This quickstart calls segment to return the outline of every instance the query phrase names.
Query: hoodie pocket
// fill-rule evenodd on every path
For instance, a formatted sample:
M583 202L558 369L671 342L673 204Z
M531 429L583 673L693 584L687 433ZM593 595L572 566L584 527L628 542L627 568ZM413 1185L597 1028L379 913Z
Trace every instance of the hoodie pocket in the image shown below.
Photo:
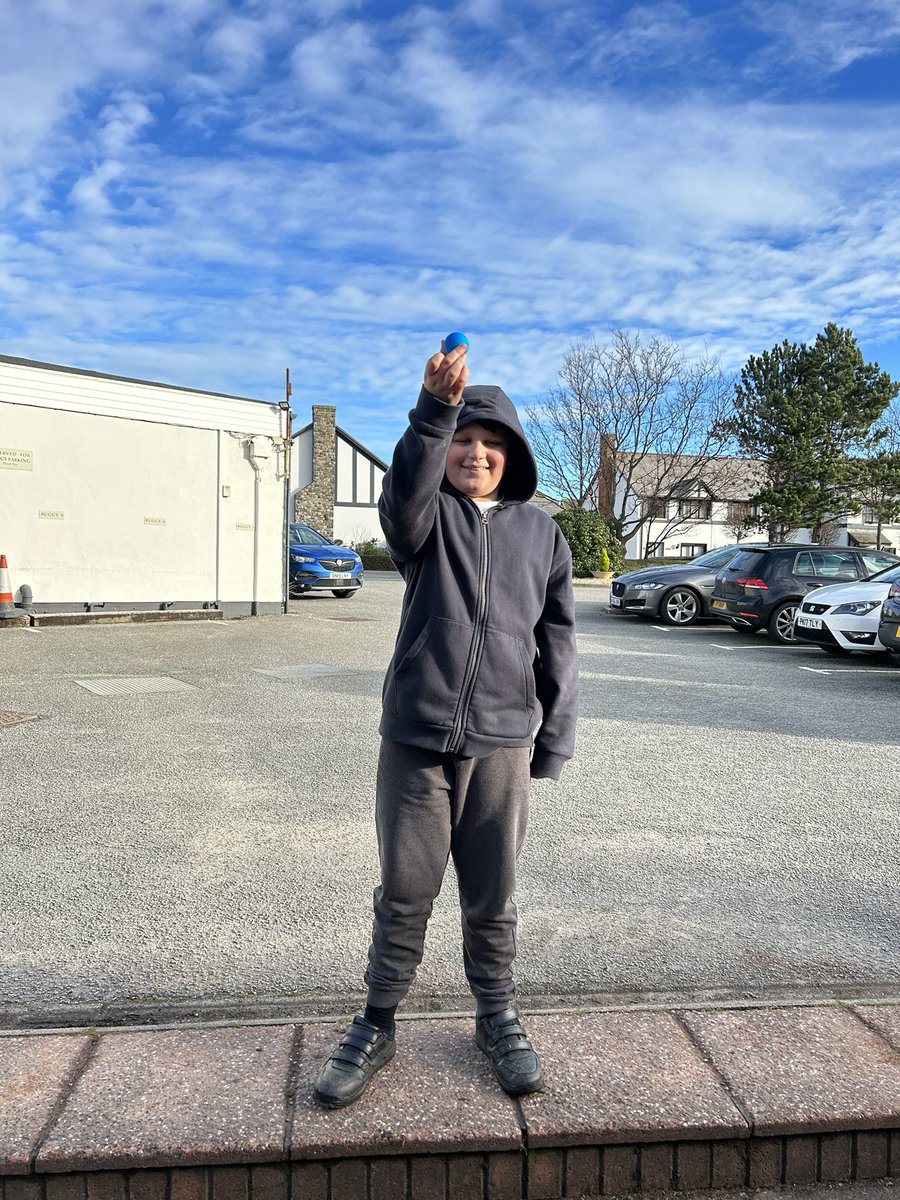
M393 677L394 707L398 715L408 721L448 727L452 724L461 690L466 662L474 633L471 626L432 616L396 668Z
M489 627L486 631L483 648L466 724L467 729L480 734L505 738L523 738L527 736L535 707L535 684L532 659L524 642L518 637Z

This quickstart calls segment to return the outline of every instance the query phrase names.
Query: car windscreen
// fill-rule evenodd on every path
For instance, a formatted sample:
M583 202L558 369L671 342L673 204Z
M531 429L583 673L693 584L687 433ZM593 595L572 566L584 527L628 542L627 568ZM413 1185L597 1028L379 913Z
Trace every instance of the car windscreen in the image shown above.
M900 581L900 564L883 570L867 577L867 581L874 581L891 583Z
M292 544L311 545L320 545L325 546L333 544L312 528L301 524L290 524L290 540Z

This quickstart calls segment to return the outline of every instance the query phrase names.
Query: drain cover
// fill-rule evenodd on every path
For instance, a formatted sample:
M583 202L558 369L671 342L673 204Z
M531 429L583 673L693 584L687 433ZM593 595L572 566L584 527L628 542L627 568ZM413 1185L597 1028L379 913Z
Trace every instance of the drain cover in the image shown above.
M303 664L299 665L278 667L269 669L255 669L257 673L284 679L303 678L312 678L330 675L347 673L346 669L326 664Z
M172 677L118 677L75 680L78 685L97 695L109 696L130 694L167 693L191 690L198 690L192 685Z
M0 727L18 724L32 721L38 718L36 714L24 714L9 712L0 712Z

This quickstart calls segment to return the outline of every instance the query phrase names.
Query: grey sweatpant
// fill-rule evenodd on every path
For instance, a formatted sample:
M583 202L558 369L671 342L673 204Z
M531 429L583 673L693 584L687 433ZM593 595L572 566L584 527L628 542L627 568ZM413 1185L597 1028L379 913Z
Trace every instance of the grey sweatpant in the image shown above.
M376 793L376 824L381 870L381 885L375 889L373 934L365 977L370 1005L381 1007L397 1006L409 989L423 954L426 926L445 874L448 858L452 856L459 884L465 972L480 1015L501 1010L513 1002L515 993L511 967L515 956L517 912L513 899L516 860L525 837L530 789L530 748L500 748L484 758L465 758L383 740L379 758Z

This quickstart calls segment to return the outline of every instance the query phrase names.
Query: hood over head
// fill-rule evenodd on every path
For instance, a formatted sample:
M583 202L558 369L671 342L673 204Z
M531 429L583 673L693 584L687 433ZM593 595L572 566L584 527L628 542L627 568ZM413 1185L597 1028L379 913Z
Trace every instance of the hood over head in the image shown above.
M503 426L509 437L509 448L507 462L500 488L502 497L508 500L527 501L534 495L538 484L537 467L529 444L522 429L515 407L505 392L498 386L476 385L466 387L462 394L462 408L455 427L459 429L469 424L491 422Z

